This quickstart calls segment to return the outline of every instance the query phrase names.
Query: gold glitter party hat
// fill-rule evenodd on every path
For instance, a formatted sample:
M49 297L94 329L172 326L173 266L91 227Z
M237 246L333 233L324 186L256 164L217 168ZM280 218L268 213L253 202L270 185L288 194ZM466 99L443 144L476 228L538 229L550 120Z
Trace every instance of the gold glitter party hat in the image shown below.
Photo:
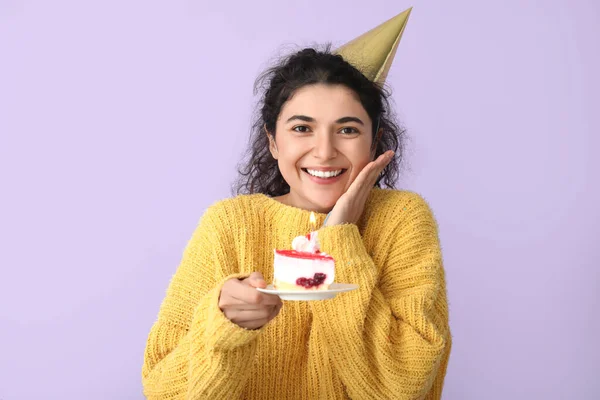
M387 76L412 9L412 7L347 43L334 52L340 55L348 62L358 69L370 80L377 83L383 84Z

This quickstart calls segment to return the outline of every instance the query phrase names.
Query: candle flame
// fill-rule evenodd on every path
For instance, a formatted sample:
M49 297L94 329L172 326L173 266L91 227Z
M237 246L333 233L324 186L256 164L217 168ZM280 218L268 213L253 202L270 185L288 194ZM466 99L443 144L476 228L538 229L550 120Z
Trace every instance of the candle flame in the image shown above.
M311 228L314 230L316 226L316 217L314 213L311 210L310 219Z

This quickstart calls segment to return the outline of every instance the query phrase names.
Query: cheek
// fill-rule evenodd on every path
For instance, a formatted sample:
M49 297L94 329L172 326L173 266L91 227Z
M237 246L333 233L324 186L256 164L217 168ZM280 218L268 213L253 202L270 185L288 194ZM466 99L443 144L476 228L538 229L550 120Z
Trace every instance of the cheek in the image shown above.
M348 149L347 156L352 166L352 175L353 177L357 176L360 172L368 163L372 161L370 152L369 148L366 144L358 148L356 147Z
M297 168L297 165L304 155L303 149L298 145L292 143L286 142L288 143L282 143L278 148L278 153L279 155L278 160L279 168L282 173L287 180L293 177L294 172Z
M372 161L369 153L365 153L367 154L361 154L360 157L357 157L355 164L358 168L362 170L362 168L363 168Z

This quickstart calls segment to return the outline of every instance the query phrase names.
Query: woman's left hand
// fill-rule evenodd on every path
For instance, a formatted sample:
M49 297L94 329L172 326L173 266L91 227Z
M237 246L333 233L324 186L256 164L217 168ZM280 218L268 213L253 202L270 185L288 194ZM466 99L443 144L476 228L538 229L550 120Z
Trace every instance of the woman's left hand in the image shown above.
M326 221L325 226L330 226L347 223L357 223L363 212L366 201L371 190L374 186L380 174L393 158L394 152L390 150L381 155L375 160L366 165L343 195L339 198Z

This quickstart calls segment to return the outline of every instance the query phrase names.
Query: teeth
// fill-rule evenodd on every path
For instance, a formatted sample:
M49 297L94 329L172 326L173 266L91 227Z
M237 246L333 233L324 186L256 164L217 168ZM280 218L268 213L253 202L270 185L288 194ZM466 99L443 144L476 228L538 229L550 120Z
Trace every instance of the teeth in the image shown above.
M316 177L325 178L329 178L337 176L341 174L342 170L330 171L322 171L307 169L307 172L311 175Z

